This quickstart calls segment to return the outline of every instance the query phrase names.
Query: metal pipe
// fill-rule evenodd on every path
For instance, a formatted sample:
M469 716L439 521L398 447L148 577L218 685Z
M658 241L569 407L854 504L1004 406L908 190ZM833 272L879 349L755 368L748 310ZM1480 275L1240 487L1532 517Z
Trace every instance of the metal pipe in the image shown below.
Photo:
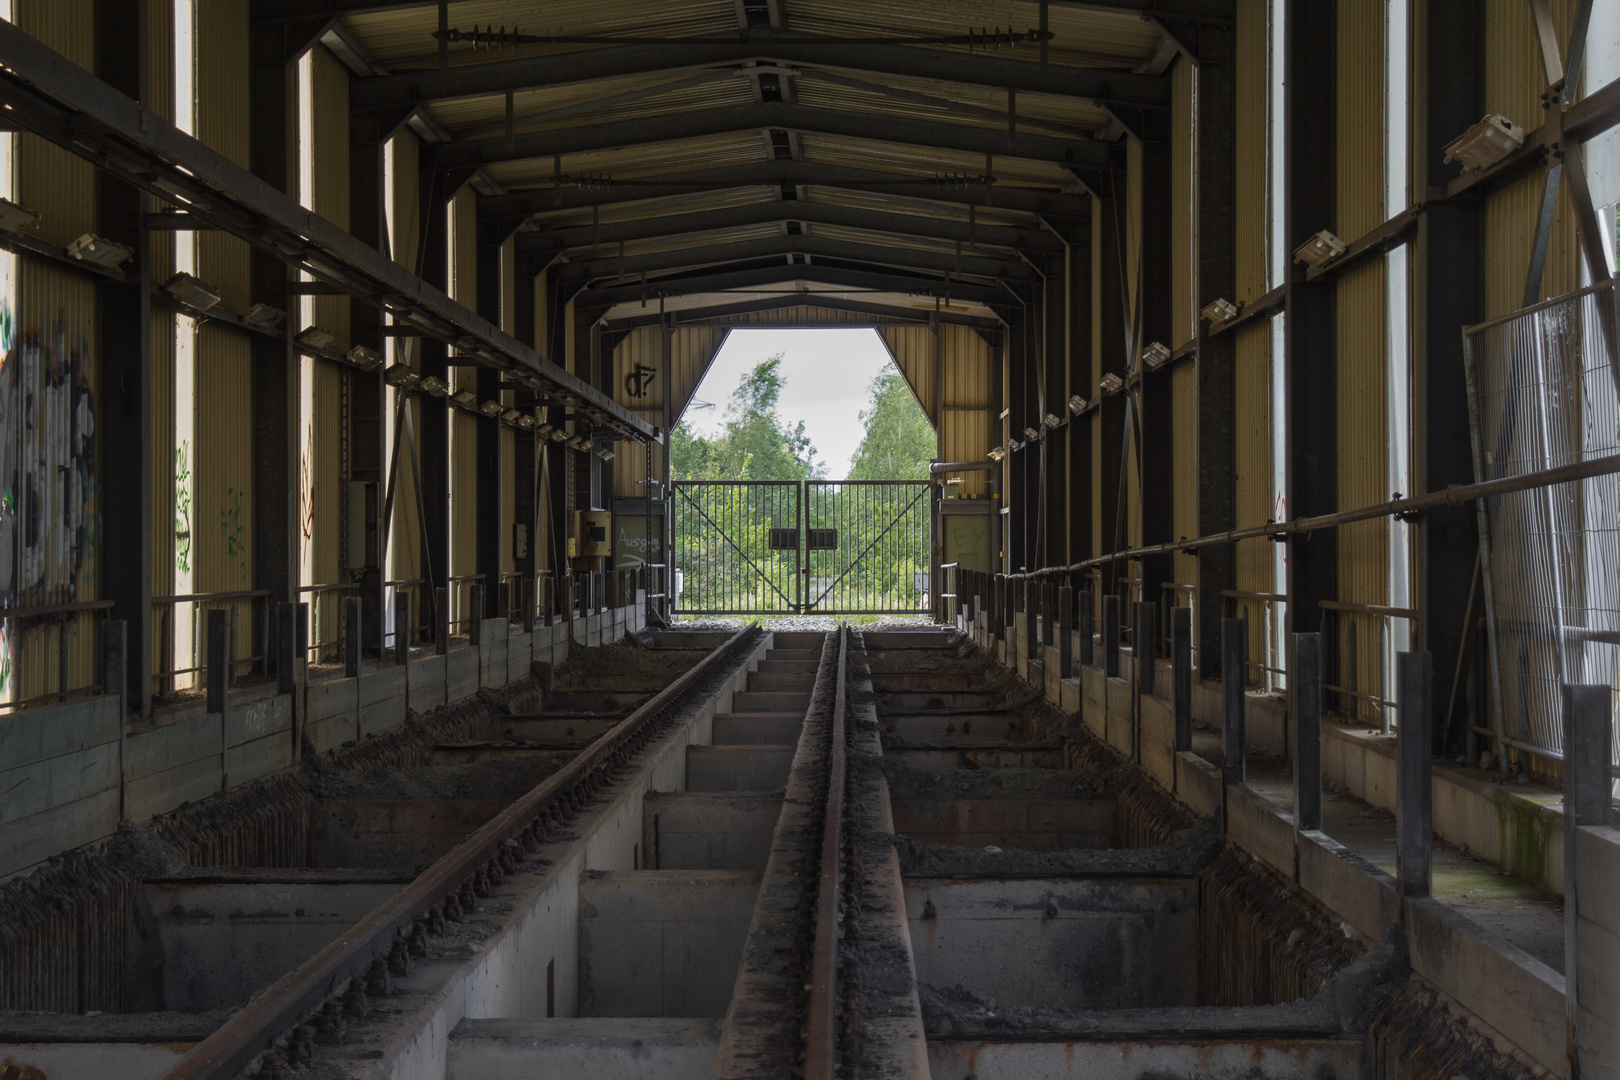
M951 462L934 462L930 464L929 469L931 475L938 476L953 472L978 471L991 471L1000 467L996 464L987 460L981 461Z
M1062 566L1046 567L1023 573L1005 575L1010 579L1078 572L1114 562L1257 539L1305 533L1383 517L1408 515L1428 510L1555 484L1620 473L1620 454L1613 454L1534 472L1468 485L1455 485L1421 496L1394 500L1321 516L1232 530L1202 537L1125 550Z

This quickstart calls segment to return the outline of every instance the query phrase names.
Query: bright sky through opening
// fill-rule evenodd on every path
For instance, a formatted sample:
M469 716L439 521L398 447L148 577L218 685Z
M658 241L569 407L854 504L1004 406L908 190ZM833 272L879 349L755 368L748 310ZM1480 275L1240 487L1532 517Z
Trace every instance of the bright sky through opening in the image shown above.
M892 367L892 358L876 332L870 329L741 329L732 331L699 386L684 418L697 433L711 438L721 433L730 396L742 378L762 360L782 351L781 373L786 381L777 414L790 427L801 419L829 479L843 479L865 432L858 413L868 404L868 387L874 377ZM713 408L700 408L702 402L712 403Z

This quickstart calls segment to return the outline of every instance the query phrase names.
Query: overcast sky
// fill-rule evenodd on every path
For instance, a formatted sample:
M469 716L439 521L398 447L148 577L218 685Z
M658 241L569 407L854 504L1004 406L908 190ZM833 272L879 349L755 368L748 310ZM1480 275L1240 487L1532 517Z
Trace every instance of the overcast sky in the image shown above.
M697 431L713 437L722 427L729 398L741 379L761 361L779 351L784 354L781 369L785 382L778 415L790 425L802 419L820 462L825 462L827 478L843 479L864 432L858 414L867 402L867 388L873 378L892 363L888 351L872 329L753 329L732 331L699 387L685 418ZM714 408L699 408L701 402L711 403Z

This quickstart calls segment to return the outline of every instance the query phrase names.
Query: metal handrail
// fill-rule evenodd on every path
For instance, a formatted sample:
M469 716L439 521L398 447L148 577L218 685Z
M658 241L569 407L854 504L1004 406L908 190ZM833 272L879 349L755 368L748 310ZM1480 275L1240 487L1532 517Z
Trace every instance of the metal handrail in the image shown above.
M78 619L63 619L57 628L58 666L58 690L0 703L0 709L13 710L41 702L66 702L71 695L104 693L99 663L94 665L91 684L81 687L68 687L68 639L69 627L78 623ZM89 612L111 610L116 603L111 600L90 600L51 604L22 606L0 609L0 619L23 620L61 615L76 616ZM15 669L22 670L22 652L28 634L19 634L14 637L16 658Z

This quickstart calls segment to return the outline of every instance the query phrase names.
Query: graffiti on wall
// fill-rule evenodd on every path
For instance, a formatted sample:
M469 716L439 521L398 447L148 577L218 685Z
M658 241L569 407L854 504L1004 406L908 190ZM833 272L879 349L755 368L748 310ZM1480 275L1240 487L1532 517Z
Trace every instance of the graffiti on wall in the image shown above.
M94 404L95 369L87 335L69 328L65 311L44 331L17 328L10 305L0 301L0 606L67 604L79 599L82 570L93 556L97 537ZM0 692L10 687L12 648L8 640L0 650Z
M176 569L182 574L189 574L191 570L191 476L189 464L189 442L182 439L175 452L174 485L174 548Z
M220 525L227 567L235 572L237 582L244 585L250 581L247 557L248 548L245 530L244 491L228 486L225 495L225 503L220 512Z

